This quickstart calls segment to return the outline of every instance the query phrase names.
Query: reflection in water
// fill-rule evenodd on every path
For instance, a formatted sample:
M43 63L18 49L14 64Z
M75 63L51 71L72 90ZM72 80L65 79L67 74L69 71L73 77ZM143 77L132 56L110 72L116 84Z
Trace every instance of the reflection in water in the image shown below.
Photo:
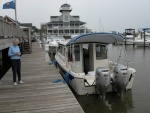
M118 93L108 93L107 92L105 101L100 98L99 95L95 95L83 96L79 96L75 94L75 95L77 99L81 105L85 112L86 113L126 113L131 112L134 107L133 102L132 95L132 91L130 90L126 92L125 92L123 97L121 99L121 97L116 94Z
M121 99L116 93L112 93L108 94L107 99L106 97L107 100L105 101L109 103L107 105L111 106L110 107L110 111L111 109L110 113L128 113L129 110L130 112L133 108L133 105L132 92L130 89L129 91L125 92L123 97Z

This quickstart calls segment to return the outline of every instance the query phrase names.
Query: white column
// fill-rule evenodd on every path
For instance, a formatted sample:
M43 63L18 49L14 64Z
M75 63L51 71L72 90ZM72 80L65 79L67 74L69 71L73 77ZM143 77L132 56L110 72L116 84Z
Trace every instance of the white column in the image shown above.
M59 34L59 26L58 28L58 36Z
M63 22L63 36L65 33L64 27L65 27Z
M81 34L80 31L80 22L79 25L79 34Z
M75 34L75 23L74 25L74 36Z
M85 26L84 32L86 35L86 24Z

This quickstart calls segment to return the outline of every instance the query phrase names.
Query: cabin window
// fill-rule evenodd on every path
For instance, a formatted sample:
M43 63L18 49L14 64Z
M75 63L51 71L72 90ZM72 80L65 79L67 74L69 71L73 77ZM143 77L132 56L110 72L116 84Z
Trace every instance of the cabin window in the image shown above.
M73 61L72 52L72 48L68 47L68 61L71 62ZM71 49L71 50L70 51L70 49Z
M65 48L63 46L63 51L62 55L65 56Z
M57 50L60 54L60 45L57 49Z
M76 45L74 46L75 50L74 48L75 57L75 61L80 61L80 46L78 45Z
M107 49L105 45L96 44L96 60L105 59L107 59Z
M58 52L62 54L62 48L63 50L62 46L59 46L58 48Z

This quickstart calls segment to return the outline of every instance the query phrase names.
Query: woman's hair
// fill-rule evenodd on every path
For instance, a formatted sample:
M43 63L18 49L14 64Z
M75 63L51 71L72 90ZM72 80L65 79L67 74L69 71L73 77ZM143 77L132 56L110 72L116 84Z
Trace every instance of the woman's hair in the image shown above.
M19 43L19 41L16 37L15 39L14 37L13 42L16 41Z

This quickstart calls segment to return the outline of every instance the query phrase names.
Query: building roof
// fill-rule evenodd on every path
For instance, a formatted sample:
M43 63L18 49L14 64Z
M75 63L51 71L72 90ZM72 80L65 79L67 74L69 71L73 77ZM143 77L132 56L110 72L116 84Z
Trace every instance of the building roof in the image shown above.
M86 24L86 22L78 21L72 21L69 23L75 23Z
M32 23L20 23L20 26L27 27L32 27Z
M58 16L49 16L52 18L56 18L60 16Z
M3 19L3 21L4 19L7 23L14 23L12 24L16 26L16 22L15 20L6 15ZM17 24L18 27L20 25L18 24ZM18 20L17 23L19 23ZM8 20L9 20L10 21L8 21ZM7 21L6 21L6 20L7 20Z
M70 7L70 5L66 3L62 5L60 6L62 7Z
M73 16L71 17L79 18L79 16Z
M7 18L13 22L15 23L16 21L8 16L6 15L4 18L4 20Z

